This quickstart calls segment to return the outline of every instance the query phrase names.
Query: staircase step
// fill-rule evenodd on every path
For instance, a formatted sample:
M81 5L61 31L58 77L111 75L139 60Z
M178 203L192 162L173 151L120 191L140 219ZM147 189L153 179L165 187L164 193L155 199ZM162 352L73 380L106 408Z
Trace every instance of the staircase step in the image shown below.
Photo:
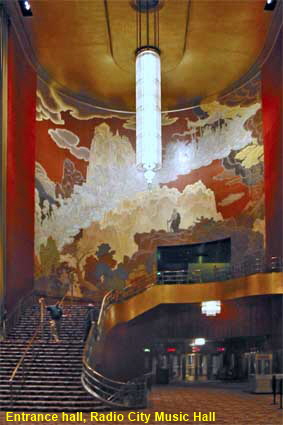
M1 342L0 359L0 410L6 410L27 412L63 412L104 410L108 408L88 393L81 384L82 359L88 306L81 304L65 305L63 309L64 315L61 320L60 343L54 343L50 333L49 314L46 314L43 329L43 334L40 332L32 348L26 354L24 364L26 371L24 387L21 383L22 375L22 368L18 373L13 382L14 399L11 405L11 399L9 379L14 369L25 350L28 342L40 323L40 312L38 304L26 309L16 326L9 333L7 338Z

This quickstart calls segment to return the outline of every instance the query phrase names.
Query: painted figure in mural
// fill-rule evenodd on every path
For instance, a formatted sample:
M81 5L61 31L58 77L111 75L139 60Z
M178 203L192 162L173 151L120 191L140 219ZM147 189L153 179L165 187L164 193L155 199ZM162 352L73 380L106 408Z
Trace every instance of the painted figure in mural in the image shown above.
M174 208L170 219L167 222L167 226L169 226L171 232L178 232L179 230L179 226L181 221L181 217L179 212Z
M92 325L94 324L95 326L95 331L97 334L97 323L99 316L99 308L98 308L92 304L89 304L88 307L88 311L86 319L85 336L84 340L86 341L90 330Z
M50 328L51 334L55 341L56 342L60 342L60 336L61 322L61 318L63 314L63 310L60 306L60 302L58 300L55 305L49 306L47 308L48 312L49 310L51 320L50 321Z

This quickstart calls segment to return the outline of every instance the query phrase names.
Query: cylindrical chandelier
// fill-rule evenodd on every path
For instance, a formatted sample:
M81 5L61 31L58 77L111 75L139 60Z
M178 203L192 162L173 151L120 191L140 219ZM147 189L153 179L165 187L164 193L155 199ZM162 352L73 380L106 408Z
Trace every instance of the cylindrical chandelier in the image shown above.
M152 183L156 171L161 168L162 160L161 118L161 73L160 52L158 46L158 12L155 7L154 11L150 11L150 6L152 2L142 1L144 2L137 2L137 38L136 61L136 164L138 169L143 171L148 184Z
M161 126L161 88L160 57L158 52L150 48L146 48L139 51L136 57L136 162L138 169L143 171L146 179L148 183L152 183L155 173L161 166L162 157Z

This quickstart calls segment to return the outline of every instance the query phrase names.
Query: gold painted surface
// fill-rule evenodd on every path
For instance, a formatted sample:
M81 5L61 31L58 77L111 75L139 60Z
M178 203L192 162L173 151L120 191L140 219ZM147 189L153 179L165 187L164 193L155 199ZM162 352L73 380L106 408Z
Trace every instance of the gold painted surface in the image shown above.
M108 27L104 0L99 0L30 0L34 16L30 19L22 20L29 33L39 62L58 83L75 93L92 97L97 105L118 109L135 110L135 87L134 52L136 45L136 14L130 5L130 0L108 0ZM208 97L225 89L246 73L256 60L262 49L266 38L272 14L263 11L265 0L235 0L231 1L215 0L191 0L188 30L186 39L186 21L188 6L187 0L165 0L160 12L160 43L162 62L162 110L187 106L191 99ZM182 52L185 44L186 50Z
M200 303L204 301L217 300L223 301L252 296L283 294L283 272L278 273L263 273L252 275L223 282L217 282L187 285L155 285L148 289L144 292L121 303L111 305L107 311L104 323L104 332L121 323L126 322L161 304L167 304Z
M188 6L188 0L180 0L176 1L167 1L159 13L159 34L161 51L162 65L162 72L165 73L177 67L180 63L183 57L183 53L186 30L186 26ZM131 10L127 1L109 1L109 21L111 30L113 50L113 57L119 67L131 76L133 87L135 84L135 49L137 48L136 39L136 29L135 25L136 13L133 9ZM150 28L153 28L153 14L149 14L149 21ZM146 15L142 13L142 29L145 29L145 22ZM174 15L174 22L178 22L178 29L176 32L176 26L171 22ZM144 30L142 33L142 40L146 41L146 34ZM116 17L120 15L128 18L121 20ZM150 41L153 37L153 33L150 31ZM170 39L170 45L166 44Z

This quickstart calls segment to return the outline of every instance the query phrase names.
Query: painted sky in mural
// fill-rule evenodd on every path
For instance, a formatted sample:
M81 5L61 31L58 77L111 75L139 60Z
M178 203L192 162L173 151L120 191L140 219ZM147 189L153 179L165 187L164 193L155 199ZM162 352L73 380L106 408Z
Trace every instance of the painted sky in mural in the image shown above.
M227 97L186 111L163 114L163 167L156 175L152 189L148 189L143 175L135 167L135 115L114 114L72 101L59 94L52 87L39 82L38 87L37 121L35 234L36 278L40 285L47 285L51 276L57 287L73 279L76 284L76 295L89 294L93 291L122 287L133 278L151 270L155 263L154 255L157 245L200 242L228 236L232 236L232 261L239 262L249 255L261 255L263 251L264 231L263 196L263 154L259 81L255 80L246 87ZM173 235L169 230L168 221L175 207L181 216L180 231Z

